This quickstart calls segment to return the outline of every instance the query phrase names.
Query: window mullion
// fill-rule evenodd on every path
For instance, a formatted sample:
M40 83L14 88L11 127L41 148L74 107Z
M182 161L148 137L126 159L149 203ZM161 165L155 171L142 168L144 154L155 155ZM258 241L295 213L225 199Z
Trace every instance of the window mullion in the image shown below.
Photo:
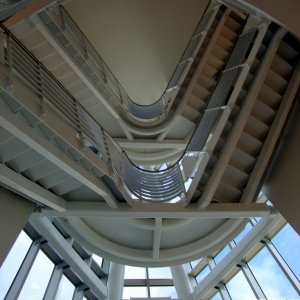
M244 275L257 299L266 299L266 297L263 291L257 281L253 274L248 265L245 261L242 261L238 266L240 267Z
M287 278L293 286L299 295L300 295L300 283L296 276L295 275L286 262L280 254L279 252L270 240L266 239L263 241L262 241L277 263Z
M47 287L43 300L50 300L54 299L57 293L58 288L62 277L63 271L63 267L60 263L59 265L56 265L53 271Z
M30 247L22 264L5 298L7 300L13 300L17 299L20 293L29 273L32 266L40 249L41 243L45 239L39 239L35 241L34 241Z

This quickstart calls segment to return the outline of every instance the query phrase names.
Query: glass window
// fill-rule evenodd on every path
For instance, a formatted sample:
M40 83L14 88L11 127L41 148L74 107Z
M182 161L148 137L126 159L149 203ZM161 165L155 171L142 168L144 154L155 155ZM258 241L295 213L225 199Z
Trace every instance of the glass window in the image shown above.
M214 258L214 260L216 264L220 263L223 259L231 250L231 249L228 245L224 247Z
M265 294L268 299L289 298L287 297L296 298L299 296L291 284L285 276L280 268L274 259L266 248L264 247L259 253L250 260L248 264L261 287Z
M124 287L123 290L123 299L129 299L135 297L137 298L148 297L147 292L147 288L145 287Z
M209 300L222 300L222 298L219 292L218 292Z
M270 200L267 200L266 203L268 206L273 206L273 205Z
M251 231L252 227L253 226L249 223L247 223L245 227L241 233L234 238L235 243L237 244L246 236L249 231Z
M232 300L240 300L241 298L241 290L242 292L242 298L245 300L255 300L256 298L244 275L242 271L239 271L226 285L228 291L230 295Z
M287 224L273 237L272 242L281 255L292 270L296 276L300 279L300 238L299 236L289 224Z
M162 279L160 278L167 279L172 278L171 272L169 267L166 267L162 268L148 268L149 276L150 279Z
M194 261L193 261L190 263L192 268L194 268L201 260L202 262L202 258L199 259Z
M197 283L198 283L204 279L210 271L210 268L207 266L205 267L200 271L196 277L196 279Z
M127 279L146 279L146 269L144 268L128 266L125 266L125 273L124 278Z
M54 265L50 259L40 250L37 255L35 260L27 277L18 299L20 300L24 299L25 300L29 299L33 300L37 300L42 299L45 292L52 273L54 268Z
M74 286L65 275L63 275L60 282L57 293L55 299L56 300L66 300L70 299L71 300L73 297L74 290L75 288Z
M27 253L32 241L23 230L19 235L8 255L2 265L0 271L0 299L4 299L5 296L8 291L10 286L14 279Z
M103 258L95 254L92 254L92 257L101 268L102 264Z
M151 286L150 289L150 296L153 297L172 297L170 298L175 299L177 298L177 294L174 286Z

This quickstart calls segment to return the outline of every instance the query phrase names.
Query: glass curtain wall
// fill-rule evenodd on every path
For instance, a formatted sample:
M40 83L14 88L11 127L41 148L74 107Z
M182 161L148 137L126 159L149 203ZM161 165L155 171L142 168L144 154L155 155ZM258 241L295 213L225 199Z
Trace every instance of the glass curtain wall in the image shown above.
M227 270L226 280L217 284L210 293L212 299L243 299L250 300L259 298L274 299L300 299L300 237L289 224L285 224L282 228L278 228L264 238L250 257L235 266L233 270ZM12 295L17 295L14 299L43 299L48 292L47 288L53 280L55 274L59 276L53 299L72 299L81 286L83 291L81 299L97 299L89 289L62 259L57 257L50 251L48 243L41 236L28 234L25 229L20 234L0 270L0 300ZM142 268L126 266L123 293L123 299L161 297L168 297L172 299L178 299L169 267L163 268ZM215 267L222 262L237 244L241 242L260 220L253 219L249 220L243 231L232 240L229 244L210 256L201 258L186 265L187 274L193 286L201 285L202 282ZM73 248L77 251L79 259L85 260L90 257L89 265L95 274L105 282L105 274L108 270L109 262L93 254L89 253L77 243L73 241Z

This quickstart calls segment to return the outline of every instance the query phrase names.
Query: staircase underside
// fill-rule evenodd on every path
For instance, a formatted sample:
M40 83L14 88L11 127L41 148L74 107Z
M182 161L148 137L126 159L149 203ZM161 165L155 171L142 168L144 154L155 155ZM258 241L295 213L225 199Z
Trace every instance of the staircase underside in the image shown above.
M41 110L44 100L33 92L32 83L25 80L16 69L11 72L7 63L1 64L0 117L0 183L37 203L42 215L53 217L79 242L93 252L123 264L158 266L177 264L210 254L232 239L245 225L249 217L272 217L273 212L267 206L255 203L265 175L280 140L287 119L297 98L300 79L299 42L287 32L273 23L267 27L264 23L264 34L256 54L248 68L233 105L215 146L209 153L209 157L189 203L170 204L146 203L137 199L129 203L124 196L122 182L116 178L109 156L96 154L90 146L84 145L73 125L53 103L48 105L45 115ZM179 156L204 113L236 41L248 23L246 15L224 8L212 24L207 36L174 104L173 112L177 112L177 117L168 119L160 129L136 126L138 133L131 131L129 137L108 109L104 109L93 93L69 64L30 21L26 20L14 27L13 32L23 42L66 88L112 135L127 146L140 164L151 165L147 158L149 154L158 156L156 161L165 162ZM150 144L146 152L143 148L143 143ZM109 147L104 142L104 154ZM172 139L173 147L167 145ZM67 105L67 101L59 104Z

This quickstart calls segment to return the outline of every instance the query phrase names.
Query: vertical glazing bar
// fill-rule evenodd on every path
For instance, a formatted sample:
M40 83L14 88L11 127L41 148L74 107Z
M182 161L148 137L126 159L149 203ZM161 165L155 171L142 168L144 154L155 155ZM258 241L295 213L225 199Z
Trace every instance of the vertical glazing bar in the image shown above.
M27 254L15 278L5 298L7 300L13 300L17 299L27 278L28 275L37 255L39 250L40 250L41 240L37 240L35 241L34 241L29 249Z
M55 299L61 278L62 278L63 270L63 265L59 264L60 265L56 265L53 271L48 284L46 291L44 295L43 300L51 300Z
M79 285L81 286L76 287L73 294L72 300L82 300L84 296L84 287L83 285Z
M257 281L253 274L248 265L245 261L242 261L239 265L245 277L257 299L266 299L266 297L263 291Z
M280 254L276 248L271 241L272 240L266 239L263 242L283 272L287 278L293 286L299 295L300 295L300 283L299 281L286 262Z

